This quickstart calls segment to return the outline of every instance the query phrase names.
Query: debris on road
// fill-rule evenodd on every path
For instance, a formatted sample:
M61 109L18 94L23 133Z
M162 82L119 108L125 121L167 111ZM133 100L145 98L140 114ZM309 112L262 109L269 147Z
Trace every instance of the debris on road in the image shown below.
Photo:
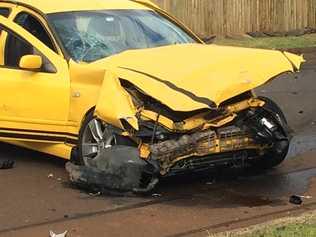
M49 232L50 236L51 237L66 237L68 232L67 229L65 232L60 234L56 234L52 231Z
M216 180L213 176L213 178L205 183L207 185L212 185L216 183Z
M97 192L95 193L89 193L90 196L95 197L102 195L101 194L101 192Z
M303 201L301 197L296 195L292 195L289 200L289 201L291 204L300 205L304 202Z
M6 160L4 161L0 161L0 169L12 169L14 167L15 161L11 160Z
M154 198L158 198L163 196L162 195L157 193L156 193L152 194L153 199Z
M48 176L48 178L53 178L54 176L51 172Z
M301 197L303 199L312 199L312 196L298 196Z

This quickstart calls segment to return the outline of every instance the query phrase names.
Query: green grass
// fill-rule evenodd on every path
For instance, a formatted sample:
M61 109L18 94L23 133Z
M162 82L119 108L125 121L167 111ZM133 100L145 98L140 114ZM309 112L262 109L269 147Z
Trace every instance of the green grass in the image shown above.
M269 228L265 230L257 231L251 234L242 235L239 237L315 237L316 235L316 224L314 223L303 223L299 224L291 224L284 226L279 227Z
M301 48L314 47L316 47L316 34L308 34L303 36L295 37L277 37L255 38L232 39L219 39L215 41L216 44L221 45L226 45L244 47L256 48L277 49Z
M296 217L287 217L270 221L268 222L252 226L227 232L224 232L216 234L212 234L208 231L206 237L316 237L316 211L312 211L308 213L304 213L300 216Z

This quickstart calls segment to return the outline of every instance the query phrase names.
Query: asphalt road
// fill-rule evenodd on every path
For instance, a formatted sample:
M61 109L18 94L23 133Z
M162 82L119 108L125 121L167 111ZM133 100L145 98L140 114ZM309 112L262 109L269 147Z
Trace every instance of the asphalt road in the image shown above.
M281 216L296 214L316 207L316 138L316 64L314 60L314 54L308 54L306 58L311 59L296 76L284 76L268 85L257 90L258 94L271 97L282 107L295 133L288 159L278 168L265 173L242 172L238 170L227 170L206 175L183 176L162 181L156 191L157 195L151 196L130 196L126 197L96 196L83 192L70 186L64 167L64 161L56 158L4 144L0 144L0 158L10 158L16 161L15 169L5 170L0 170L0 186L1 190L0 207L0 236L21 237L48 236L49 229L58 232L69 231L68 236L173 236L208 236L206 231L215 232L230 229L260 222ZM289 203L288 199L292 194L313 196L314 198L304 200L304 204L298 207Z

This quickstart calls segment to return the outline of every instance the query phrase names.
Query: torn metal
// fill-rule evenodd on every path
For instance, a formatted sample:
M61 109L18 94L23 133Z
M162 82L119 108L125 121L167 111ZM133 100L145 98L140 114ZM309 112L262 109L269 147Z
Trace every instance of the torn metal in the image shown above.
M160 111L155 120L148 120L139 113L139 130L137 131L130 126L123 130L116 129L112 131L127 139L133 139L135 145L119 145L107 146L101 149L100 153L85 166L80 166L68 163L66 167L72 182L82 187L86 187L95 191L108 192L109 190L121 192L136 192L141 193L151 191L158 182L159 178L176 174L210 169L219 165L244 167L250 165L257 160L265 156L277 155L281 157L261 166L274 166L283 160L288 150L290 139L287 126L282 116L270 106L271 101L263 98L245 99L249 94L237 99L234 103L230 103L215 115L202 111L203 116L195 121L196 127L189 123L182 126L171 124L167 126L160 121L160 116L166 116L165 112ZM230 116L234 119L224 119Z
M152 190L160 177L208 169L219 165L232 166L255 166L263 168L271 168L281 163L286 156L291 138L285 117L279 107L269 99L256 97L252 90L283 73L298 71L304 61L303 57L284 52L264 50L198 45L179 45L143 50L131 50L91 64L98 68L107 67L94 114L101 123L115 127L112 134L128 141L129 145L119 143L104 147L97 157L92 159L86 168L68 163L67 168L74 183L89 186L95 186L100 189L144 192ZM177 55L177 59L172 60L173 55ZM178 62L175 69L173 61ZM231 62L228 71L226 65ZM190 55L189 59L183 55ZM199 63L194 63L197 58Z

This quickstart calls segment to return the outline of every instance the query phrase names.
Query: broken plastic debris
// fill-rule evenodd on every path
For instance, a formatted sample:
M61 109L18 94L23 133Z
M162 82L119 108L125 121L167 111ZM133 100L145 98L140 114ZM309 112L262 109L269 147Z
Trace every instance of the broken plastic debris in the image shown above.
M97 192L95 193L89 193L89 195L93 197L100 196L101 194L101 192Z
M6 160L4 161L0 161L0 169L12 169L14 166L15 162L12 160Z
M49 232L50 236L51 237L66 237L68 231L66 230L65 232L60 234L56 234L52 231Z
M206 182L205 184L208 185L212 185L216 183L216 180L213 176L212 179Z
M303 202L301 197L296 195L292 195L289 200L290 203L297 205L301 205Z
M51 172L48 176L48 178L53 178L54 176Z
M297 196L303 199L312 199L312 196L307 196L309 195L305 196Z
M120 192L118 193L126 192L143 193L151 191L158 182L158 178L156 178L156 173L154 167L150 165L139 157L139 153L137 148L117 145L117 146L102 150L97 157L90 161L90 166L79 166L69 162L66 165L66 169L69 174L71 182L81 188L86 189L93 193L97 192L101 192L102 194L110 192Z
M157 198L163 196L161 194L155 193L151 195L153 196L151 197Z

